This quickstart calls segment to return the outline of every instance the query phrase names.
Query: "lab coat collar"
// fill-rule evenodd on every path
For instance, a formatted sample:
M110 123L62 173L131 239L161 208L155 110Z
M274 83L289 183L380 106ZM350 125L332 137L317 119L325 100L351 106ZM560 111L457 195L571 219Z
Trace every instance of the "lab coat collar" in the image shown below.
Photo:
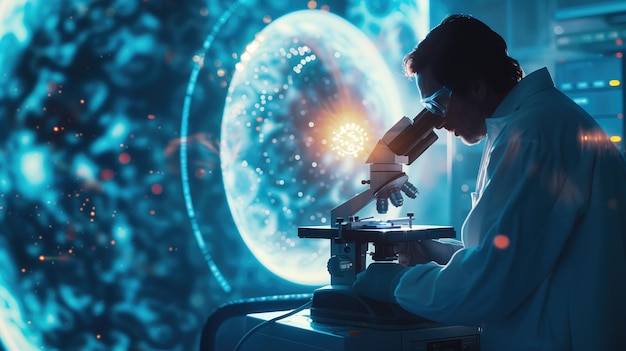
M531 95L538 92L549 88L554 87L554 83L546 67L544 67L531 73L522 79L509 93L502 101L491 116L486 119L487 133L487 137L493 140L512 117L513 113L518 110L525 99Z

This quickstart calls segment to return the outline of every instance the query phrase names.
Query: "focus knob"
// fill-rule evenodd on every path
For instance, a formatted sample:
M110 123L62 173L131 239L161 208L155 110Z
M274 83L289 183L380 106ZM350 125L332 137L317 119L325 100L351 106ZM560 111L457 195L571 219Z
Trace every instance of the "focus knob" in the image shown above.
M342 277L346 276L346 274L352 270L353 264L349 257L345 256L339 256L335 255L330 258L327 263L327 269L331 276Z

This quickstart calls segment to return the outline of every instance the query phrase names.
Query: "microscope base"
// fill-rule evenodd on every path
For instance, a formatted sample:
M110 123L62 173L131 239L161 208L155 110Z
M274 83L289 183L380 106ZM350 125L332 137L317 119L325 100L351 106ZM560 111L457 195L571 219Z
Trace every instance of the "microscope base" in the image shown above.
M316 322L339 325L361 326L378 329L406 329L421 328L438 324L410 313L396 304L379 302L365 297L356 293L351 286L339 285L330 285L315 290L310 311L311 319Z
M454 326L424 326L420 328L406 329L404 325L398 329L390 329L383 330L359 326L337 325L315 322L311 320L310 310L303 310L296 314L269 324L257 330L243 345L242 351L263 350L283 350L316 351L326 350L339 351L372 351L387 350L410 351L432 351L436 350L457 351L480 351L480 345L478 329L474 327ZM287 313L286 311L251 314L246 317L246 330L250 330L259 324Z

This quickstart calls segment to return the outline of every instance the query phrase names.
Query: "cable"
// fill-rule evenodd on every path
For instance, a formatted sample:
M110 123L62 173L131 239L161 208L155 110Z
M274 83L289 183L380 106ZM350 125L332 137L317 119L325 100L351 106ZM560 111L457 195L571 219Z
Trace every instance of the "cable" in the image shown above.
M287 313L274 318L263 322L257 325L248 331L239 341L235 347L233 351L239 351L244 342L251 336L260 329L270 324L293 315L311 306L313 300L311 300L306 303Z

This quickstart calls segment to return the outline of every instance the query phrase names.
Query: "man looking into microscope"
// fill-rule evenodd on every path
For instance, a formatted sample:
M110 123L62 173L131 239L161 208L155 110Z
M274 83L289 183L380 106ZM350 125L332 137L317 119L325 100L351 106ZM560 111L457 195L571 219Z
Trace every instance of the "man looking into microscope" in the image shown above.
M423 104L437 119L437 128L445 128L470 145L486 139L471 208L461 231L464 247L455 252L440 244L411 251L428 257L408 257L401 251L402 262L412 262L412 266L374 263L358 276L354 286L359 293L376 300L396 303L414 314L450 325L481 326L481 349L489 351L540 350L626 350L626 172L626 165L622 156L593 119L570 99L556 89L548 71L544 68L525 76L517 61L508 56L505 40L480 21L467 15L452 15L435 28L404 60L407 76L416 77Z

